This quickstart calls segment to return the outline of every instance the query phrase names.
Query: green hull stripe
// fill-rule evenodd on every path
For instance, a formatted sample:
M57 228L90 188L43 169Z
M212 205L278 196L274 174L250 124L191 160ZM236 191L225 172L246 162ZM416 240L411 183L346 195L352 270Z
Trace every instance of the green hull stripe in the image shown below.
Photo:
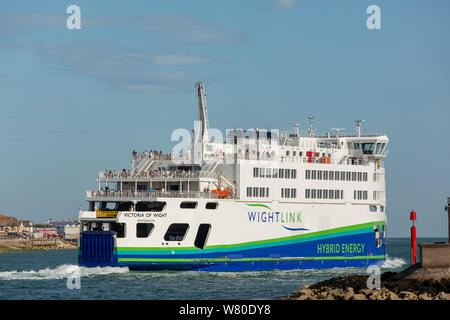
M386 221L378 221L343 227L293 236L272 239L225 245L216 245L208 246L203 250L196 247L117 247L117 252L120 254L137 254L141 253L149 254L150 250L154 254L165 254L174 251L178 252L182 254L196 253L200 252L205 253L210 253L220 251L233 251L232 249L237 248L242 251L244 246L247 249L259 248L276 244L277 245L281 245L290 244L298 242L318 240L346 235L359 234L373 231L373 227L375 224L384 225Z
M324 260L352 260L381 259L385 259L388 255L375 255L373 256L341 256L319 257L308 257L276 258L251 258L231 259L223 258L187 259L183 259L153 258L118 258L118 262L140 262L175 263L206 263L229 262L247 262L270 261L301 261Z

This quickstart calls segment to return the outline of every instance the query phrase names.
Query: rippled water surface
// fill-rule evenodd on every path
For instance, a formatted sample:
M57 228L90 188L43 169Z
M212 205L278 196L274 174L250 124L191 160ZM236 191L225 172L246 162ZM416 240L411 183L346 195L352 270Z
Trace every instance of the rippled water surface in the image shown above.
M254 272L204 272L188 271L184 272L166 271L138 272L130 271L126 268L113 267L97 268L78 268L76 250L56 250L54 251L33 251L11 252L0 254L0 299L178 299L276 299L297 290L302 284L311 284L334 277L358 274L366 275L366 269L358 268L311 270L266 271ZM381 271L400 271L410 264L410 239L400 238L388 239L388 257ZM80 289L69 289L67 285L68 278L78 273L81 275ZM445 241L445 239L431 238L420 238L418 242L430 242Z

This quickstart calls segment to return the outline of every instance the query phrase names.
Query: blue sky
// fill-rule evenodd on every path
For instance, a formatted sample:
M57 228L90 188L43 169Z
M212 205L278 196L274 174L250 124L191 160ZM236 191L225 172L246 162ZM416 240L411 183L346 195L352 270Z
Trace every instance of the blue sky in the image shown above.
M383 1L335 0L312 1L300 0L220 1L55 1L9 1L0 7L0 164L3 169L0 185L0 213L40 222L53 218L75 218L80 205L84 205L84 191L96 187L95 178L100 170L129 168L132 150L155 149L169 151L174 144L169 137L175 128L191 128L197 116L195 82L200 80L206 85L210 126L223 130L236 127L291 128L291 121L300 121L304 129L307 116L313 113L317 130L324 133L335 127L345 127L349 133L354 131L353 119L365 119L364 127L369 132L385 130L390 138L390 152L386 163L389 236L409 236L409 210L416 209L418 236L447 236L447 218L443 210L446 197L450 195L449 145L450 93L450 1L398 0ZM381 7L381 30L367 30L367 7L373 3ZM74 3L81 8L81 30L68 30L66 8Z

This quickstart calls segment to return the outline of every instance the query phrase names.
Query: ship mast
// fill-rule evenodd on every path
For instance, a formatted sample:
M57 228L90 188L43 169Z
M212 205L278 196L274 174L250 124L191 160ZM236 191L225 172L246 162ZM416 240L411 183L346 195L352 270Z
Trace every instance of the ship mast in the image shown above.
M198 90L199 108L199 120L200 124L199 133L197 136L197 142L208 142L209 138L208 137L208 130L209 126L207 113L206 100L206 95L205 90L202 83L200 81L196 83L196 86Z

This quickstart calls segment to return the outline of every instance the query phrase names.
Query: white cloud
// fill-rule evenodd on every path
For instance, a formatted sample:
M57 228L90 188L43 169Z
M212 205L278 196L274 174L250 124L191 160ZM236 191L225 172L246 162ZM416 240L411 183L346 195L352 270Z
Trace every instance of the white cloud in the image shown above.
M296 7L296 1L294 0L277 0L276 7L282 9L292 9Z
M191 85L195 81L189 75L183 72L175 72L165 69L166 66L208 63L214 61L210 58L186 54L160 53L156 54L147 50L127 48L100 42L81 42L68 44L58 44L54 43L36 47L38 54L46 63L47 69L56 72L65 72L75 75L93 78L106 83L108 87L116 90L133 91L156 91L178 89Z
M211 62L211 59L201 57L197 56L187 55L168 54L164 55L159 55L155 56L153 60L155 64L162 65L175 65L192 64L207 63Z

